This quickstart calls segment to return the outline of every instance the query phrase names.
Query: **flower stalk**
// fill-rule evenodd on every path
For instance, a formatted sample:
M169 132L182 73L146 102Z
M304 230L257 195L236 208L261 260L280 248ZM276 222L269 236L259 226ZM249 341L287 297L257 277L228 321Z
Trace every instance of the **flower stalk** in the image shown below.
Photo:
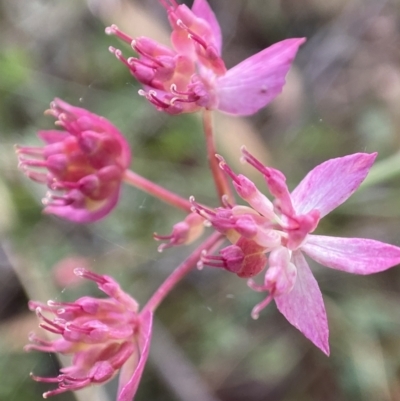
M142 313L147 311L154 312L160 304L176 285L196 266L200 259L203 252L213 250L217 248L222 237L221 233L215 232L196 249L184 262L180 264L160 286L152 296L143 308Z
M209 164L212 174L216 188L218 196L220 200L224 197L227 197L230 203L234 203L234 198L230 187L227 179L225 175L219 166L219 160L215 156L217 153L215 144L215 140L213 131L212 112L209 110L203 110L203 126L206 144L207 153Z
M189 213L191 212L191 203L187 200L172 192L162 187L130 170L126 170L123 177L124 182L137 188L157 198L166 203L183 210Z

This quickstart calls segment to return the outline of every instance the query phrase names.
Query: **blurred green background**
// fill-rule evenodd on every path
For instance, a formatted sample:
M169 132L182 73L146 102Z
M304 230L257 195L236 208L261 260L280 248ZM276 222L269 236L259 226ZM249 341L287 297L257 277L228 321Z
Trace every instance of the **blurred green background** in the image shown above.
M27 310L25 288L38 300L72 300L84 294L100 295L91 284L71 282L71 269L78 264L114 276L142 305L162 281L190 252L190 247L177 248L159 254L151 233L169 233L171 226L185 215L130 187L125 187L118 207L103 222L78 226L41 213L41 200L47 189L28 180L18 169L13 144L39 144L36 130L53 128L53 119L42 114L55 96L109 118L127 136L134 152L132 170L188 198L192 194L200 203L218 205L207 164L200 120L194 115L171 117L158 112L136 93L139 88L124 66L106 50L111 44L129 53L129 47L104 34L104 27L114 22L133 35L146 35L168 42L169 27L159 1L81 0L0 0L0 171L0 401L38 401L49 386L34 383L28 373L55 377L59 367L55 356L21 351L30 330L38 331L36 317ZM248 289L245 281L225 272L208 269L192 272L159 308L151 356L136 399L158 401L400 401L400 272L398 268L370 277L354 276L312 265L326 302L330 328L331 358L327 358L286 321L271 304L256 322L250 318L251 308L264 297ZM238 160L239 148L243 143L268 164L283 170L292 189L308 170L326 159L360 151L378 151L380 161L400 151L400 2L395 0L209 0L222 26L224 38L223 54L228 68L275 42L290 37L306 36L308 40L300 51L284 91L268 108L245 120L216 115L219 151L236 170L242 168ZM400 178L394 178L359 191L351 200L324 219L317 230L320 234L374 238L400 246ZM113 399L116 383L111 381L102 395L94 390L85 400ZM74 400L72 393L54 399ZM255 174L254 179L264 188L261 178Z

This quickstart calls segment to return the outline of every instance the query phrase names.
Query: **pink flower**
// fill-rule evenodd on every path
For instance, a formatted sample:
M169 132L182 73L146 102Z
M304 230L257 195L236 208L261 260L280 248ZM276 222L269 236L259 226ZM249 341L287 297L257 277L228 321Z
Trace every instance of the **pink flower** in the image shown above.
M38 136L47 144L43 147L31 147L17 146L17 154L19 155L20 165L28 177L35 181L47 184L51 191L43 201L46 206L43 212L56 215L75 222L84 223L91 222L101 219L113 209L118 201L122 177L131 160L131 154L129 146L122 134L106 119L91 113L84 109L72 106L59 99L55 99L47 113L54 116L57 120L56 124L63 127L65 131L50 130L38 132ZM37 171L45 168L46 172Z
M83 297L71 303L56 302L50 301L45 305L32 301L28 304L31 310L35 310L42 322L39 326L50 332L60 336L60 338L52 341L44 341L32 333L29 338L33 343L26 346L25 350L37 350L45 352L73 355L72 365L61 369L59 375L54 378L47 378L31 375L35 381L50 383L56 383L58 387L43 394L44 398L66 392L78 390L91 385L105 383L120 371L117 401L131 401L137 390L149 352L152 326L152 316L151 312L138 313L138 303L124 292L111 277L99 275L84 269L76 268L75 274L97 283L100 290L110 297L103 299ZM47 314L53 314L53 319L46 317Z
M263 285L259 285L250 279L249 286L256 291L268 291L270 295L253 309L252 316L256 319L260 311L274 298L280 312L309 339L325 353L329 355L328 327L326 314L321 292L304 256L304 253L321 264L331 268L357 274L371 274L385 270L400 263L400 248L373 240L358 238L340 238L310 234L316 229L320 219L344 202L354 193L366 176L377 154L359 153L330 160L314 168L290 194L285 177L280 171L265 166L243 148L243 159L263 174L270 192L275 199L273 203L245 176L235 174L220 156L220 166L231 178L238 195L251 206L234 206L230 205L214 210L207 209L193 202L197 212L210 221L214 228L226 235L233 245L221 250L219 256L204 255L201 263L210 266L224 268L243 277L252 277L268 265Z
M222 39L220 27L214 14L206 0L195 0L191 10L185 5L180 5L174 0L159 0L167 11L169 20L173 31L171 37L173 50L145 37L133 38L119 30L114 24L106 29L106 33L115 35L129 44L138 55L138 59L134 57L125 58L120 50L110 47L110 51L129 68L131 73L145 88L138 93L144 96L159 110L172 114L194 112L202 108L219 110L226 113L237 115L248 115L253 114L273 100L282 90L287 73L300 45L305 42L304 38L289 39L279 42L247 59L228 71L221 57Z

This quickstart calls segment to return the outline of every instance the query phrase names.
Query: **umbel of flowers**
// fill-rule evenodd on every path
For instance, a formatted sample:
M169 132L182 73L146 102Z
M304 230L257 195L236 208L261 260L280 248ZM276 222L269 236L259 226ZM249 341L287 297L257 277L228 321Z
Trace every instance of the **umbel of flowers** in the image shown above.
M95 221L103 217L111 211L118 202L122 177L131 160L131 153L129 145L121 133L109 121L82 108L74 107L59 99L54 99L47 113L53 115L57 120L56 124L62 127L63 131L57 130L40 131L37 136L46 143L44 147L35 147L17 146L17 152L19 156L20 166L29 178L35 181L46 184L50 189L43 201L45 207L44 212L57 215L75 222L85 223Z
M110 277L99 275L81 268L75 268L76 275L96 282L100 290L106 294L109 298L101 299L89 297L83 297L71 303L67 303L50 301L46 304L31 301L29 305L30 309L35 311L41 321L40 327L51 333L57 334L61 337L53 341L46 341L31 333L30 338L32 344L26 346L25 350L37 350L45 352L57 352L62 354L73 355L72 365L61 369L59 376L54 378L47 378L31 375L33 379L40 382L54 383L59 387L43 394L44 398L71 390L78 390L92 384L104 383L113 377L121 369L118 390L118 401L132 400L138 386L149 352L152 323L152 313L148 311L140 313L138 303L120 288L118 284Z
M329 350L327 317L321 292L304 255L327 267L356 274L377 273L400 263L400 248L374 240L359 238L339 238L313 234L322 218L344 202L355 192L367 175L376 157L376 153L358 153L326 161L313 169L292 192L288 190L284 173L263 164L243 147L242 159L261 173L272 199L263 194L249 178L233 171L215 149L210 111L216 110L235 115L251 115L273 100L282 91L286 75L304 38L284 40L250 57L231 69L227 69L221 56L222 36L218 22L206 0L195 0L191 9L172 0L159 0L167 13L172 30L170 49L146 37L132 38L113 24L105 32L115 35L130 45L136 56L126 58L121 50L109 48L143 86L139 92L159 110L171 114L202 111L207 152L212 175L221 204L217 207L200 204L192 197L186 200L130 170L131 152L126 139L108 120L55 98L48 113L55 117L62 130L39 131L38 135L45 143L44 147L17 146L20 166L30 179L47 185L50 190L44 200L44 212L78 223L90 223L105 217L117 205L122 182L132 185L185 212L187 216L173 226L170 235L153 234L156 240L163 241L158 250L192 243L201 237L208 226L213 232L165 280L142 308L110 277L79 268L74 270L77 275L95 282L108 298L83 297L71 303L50 301L46 304L30 301L29 308L37 312L41 328L57 337L49 341L32 333L30 337L31 343L25 349L72 355L72 365L63 368L55 379L31 375L35 381L53 383L56 387L43 394L45 398L72 390L78 390L90 385L105 383L119 373L118 401L131 401L135 395L149 352L153 315L159 305L183 277L196 267L220 268L247 280L250 288L267 294L264 300L254 307L251 313L254 319L273 300L285 318L328 356ZM237 204L231 190L229 179L238 196L248 205ZM252 278L265 271L262 283ZM231 243L221 248L224 239Z

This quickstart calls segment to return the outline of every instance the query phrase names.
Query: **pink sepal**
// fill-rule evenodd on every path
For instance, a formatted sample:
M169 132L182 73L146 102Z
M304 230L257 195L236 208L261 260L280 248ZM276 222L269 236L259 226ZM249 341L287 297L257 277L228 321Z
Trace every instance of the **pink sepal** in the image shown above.
M141 323L140 330L137 341L138 341L138 351L141 355L133 355L131 360L122 367L120 374L117 401L132 401L137 390L148 357L151 339L153 316L151 312L145 311L141 316Z
M327 355L329 355L329 346L328 337L329 333L326 313L321 293L318 285L303 255L300 251L294 251L292 257L292 262L297 266L297 276L295 284L292 290L287 294L276 296L275 299L278 309L292 325L302 332L302 334L310 340Z
M350 273L366 275L383 271L400 263L400 248L392 245L369 239L357 238L345 238L314 235L308 235L306 242L302 245L301 249L317 262L325 266Z
M358 153L346 156L329 160L319 165L310 171L291 194L292 202L297 214L305 214L316 208L320 213L322 218L349 198L355 192L367 175L378 153L366 154L368 153Z
M299 46L305 42L305 38L294 38L285 40L277 43L250 57L231 69L224 75L218 78L216 84L217 97L219 101L217 109L224 112L236 115L249 115L254 113L272 101L282 90L286 76L298 50Z

